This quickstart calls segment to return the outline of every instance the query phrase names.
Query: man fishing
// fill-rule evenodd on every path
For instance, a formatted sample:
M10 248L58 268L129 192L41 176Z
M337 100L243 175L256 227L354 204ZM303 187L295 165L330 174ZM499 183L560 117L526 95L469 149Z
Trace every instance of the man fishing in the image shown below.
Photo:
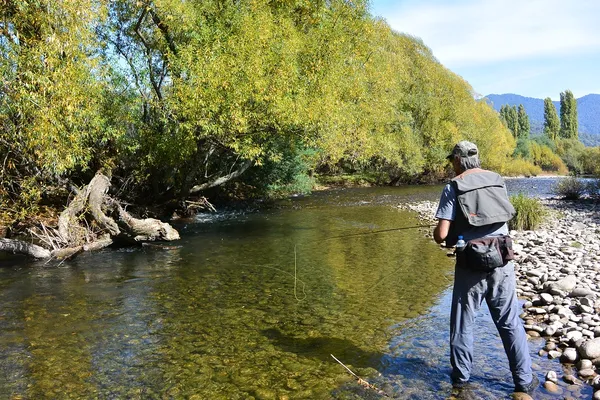
M456 176L443 190L435 217L439 220L434 230L434 238L437 243L445 242L447 247L455 246L461 235L466 243L465 247L457 247L450 325L451 377L454 388L464 388L470 379L473 354L473 328L475 316L485 298L507 354L516 392L532 393L539 384L538 378L532 373L530 356L525 331L519 316L520 309L515 290L516 286L511 239L508 235L507 223L514 214L514 209L509 201L503 179L497 173L481 169L478 148L473 142L461 141L453 149L448 158L452 165Z

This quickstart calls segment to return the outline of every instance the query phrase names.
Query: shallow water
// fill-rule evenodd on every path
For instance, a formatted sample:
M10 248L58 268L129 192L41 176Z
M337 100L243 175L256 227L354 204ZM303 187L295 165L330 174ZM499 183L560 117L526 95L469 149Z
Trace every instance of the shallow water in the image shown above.
M355 373L387 391L394 398L415 399L446 398L450 395L448 345L449 293L454 262L415 226L422 224L414 213L398 209L398 203L422 199L436 200L441 187L421 187L335 190L286 201L268 212L207 215L197 222L178 226L183 238L172 246L100 251L60 265L24 264L22 259L0 259L0 398L203 399L350 399L379 398L374 392L357 384L346 370L330 357L334 355ZM485 310L478 331L475 383L480 398L501 398L509 396L512 386L501 343ZM537 357L542 371L560 368L558 362ZM536 352L544 343L531 343L532 352Z

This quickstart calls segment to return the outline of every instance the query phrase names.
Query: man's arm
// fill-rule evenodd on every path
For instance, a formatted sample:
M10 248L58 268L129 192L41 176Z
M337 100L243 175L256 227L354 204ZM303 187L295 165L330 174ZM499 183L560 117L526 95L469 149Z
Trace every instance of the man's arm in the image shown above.
M445 219L438 219L438 223L433 232L434 240L439 244L443 242L446 238L448 234L450 227L450 225L452 221Z

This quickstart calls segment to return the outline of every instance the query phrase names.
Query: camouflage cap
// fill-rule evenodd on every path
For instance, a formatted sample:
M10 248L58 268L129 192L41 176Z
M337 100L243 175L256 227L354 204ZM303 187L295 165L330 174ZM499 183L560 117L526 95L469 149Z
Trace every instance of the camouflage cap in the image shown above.
M459 157L464 158L473 156L478 154L478 150L477 146L473 143L468 141L462 141L455 145L452 151L446 158L451 159L455 157Z

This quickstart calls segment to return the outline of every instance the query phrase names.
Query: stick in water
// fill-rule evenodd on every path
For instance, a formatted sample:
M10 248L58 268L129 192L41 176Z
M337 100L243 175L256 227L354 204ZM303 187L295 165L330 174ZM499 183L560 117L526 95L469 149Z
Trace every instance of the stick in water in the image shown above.
M360 385L366 388L373 390L378 394L384 397L389 398L389 397L385 392L366 381L361 378L352 371L332 354L330 354L332 358L338 362L341 365L357 380Z

